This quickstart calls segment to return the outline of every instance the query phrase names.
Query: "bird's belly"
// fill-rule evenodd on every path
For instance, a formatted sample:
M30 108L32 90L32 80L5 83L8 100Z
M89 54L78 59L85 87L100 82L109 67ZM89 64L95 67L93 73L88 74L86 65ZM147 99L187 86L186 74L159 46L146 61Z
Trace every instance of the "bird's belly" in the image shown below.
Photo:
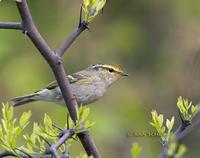
M97 89L96 87L98 86L94 85L78 85L78 92L77 89L76 85L72 85L72 93L74 94L79 105L86 105L95 101L101 98L105 92L105 89L103 85L102 87Z
M91 84L85 85L72 84L71 86L72 92L79 105L86 105L95 101L102 97L106 90L105 86L103 85L99 86L95 85L89 85ZM47 89L45 89L39 92L42 97L37 99L42 100L58 103L57 104L65 105L65 103L61 93L60 88L57 87L57 88L49 90ZM97 87L99 88L96 88Z

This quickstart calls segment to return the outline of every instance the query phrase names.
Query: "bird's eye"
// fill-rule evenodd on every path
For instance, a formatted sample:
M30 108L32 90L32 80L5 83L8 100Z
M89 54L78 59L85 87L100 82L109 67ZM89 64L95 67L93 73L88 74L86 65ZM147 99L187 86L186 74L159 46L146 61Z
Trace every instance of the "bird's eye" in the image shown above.
M113 72L114 71L111 67L111 69L109 69L109 72Z

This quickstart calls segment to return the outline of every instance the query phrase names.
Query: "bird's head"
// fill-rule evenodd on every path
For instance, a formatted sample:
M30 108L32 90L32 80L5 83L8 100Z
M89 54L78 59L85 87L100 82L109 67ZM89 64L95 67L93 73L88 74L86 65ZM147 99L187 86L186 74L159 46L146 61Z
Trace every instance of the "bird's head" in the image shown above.
M109 87L114 81L115 81L122 76L128 76L128 74L127 74L120 68L121 67L115 64L93 64L88 67L88 69L97 75L106 82Z

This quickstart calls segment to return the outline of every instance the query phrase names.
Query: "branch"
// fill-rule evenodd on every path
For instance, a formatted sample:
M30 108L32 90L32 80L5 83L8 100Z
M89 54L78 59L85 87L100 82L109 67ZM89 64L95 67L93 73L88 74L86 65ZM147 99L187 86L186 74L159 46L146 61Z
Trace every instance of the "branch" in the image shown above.
M193 118L191 122L192 122L191 125L191 127L189 128L185 128L181 133L177 134L177 140L180 141L184 140L187 136L191 134L191 132L195 130L196 129L200 128L200 110L198 110L198 111L194 117Z
M15 156L13 153L8 151L5 151L0 153L0 157Z
M56 52L59 56L62 56L64 53L71 45L82 32L86 29L87 29L87 25L83 22L79 24L81 25L79 26L78 27L66 40L60 47Z
M7 156L11 157L9 156L16 157L16 155L9 151L4 151L0 153L0 158L5 157L9 157ZM53 156L49 155L39 155L35 156L31 156L31 158L50 158ZM30 158L30 156L23 153L19 153L22 158ZM65 158L70 158L71 157L67 157L65 156ZM64 155L60 155L62 156ZM61 157L63 158L64 158L64 157Z
M185 137L189 135L192 131L198 127L199 127L199 124L200 122L197 122L196 120L196 123L193 125L193 122L195 122L195 119L198 119L196 118L200 117L200 109L192 119L191 122L186 121L185 122L182 118L179 112L179 116L181 117L181 124L178 128L174 134L175 136L176 141L177 139L177 141L179 145L181 141L182 142ZM160 158L167 158L166 153L167 148L168 146L168 142L167 142L165 143L164 143L160 154ZM192 125L191 128L187 128L191 125Z
M88 24L83 21L82 20L82 5L80 9L79 23L78 27L66 40L60 47L56 52L59 56L62 56L64 53L71 45L82 32L86 29L88 29Z
M84 131L86 132L79 133L77 134L82 143L85 150L88 155L93 155L94 157L95 158L100 158L100 155L94 141L93 140L89 133L90 132Z
M29 37L41 54L45 59L50 66L54 74L62 93L62 95L66 104L70 115L75 124L77 119L76 107L78 107L77 102L74 98L72 93L71 90L70 84L67 78L67 74L66 74L61 60L59 54L55 54L51 49L43 38L40 34L35 25L32 19L31 13L30 13L27 2L26 0L22 0L21 2L16 2L19 11L23 24L25 32ZM100 158L100 156L96 147L93 141L88 132L84 132L79 134L78 135L84 148L89 156L91 155L95 158ZM66 49L67 49L81 32L80 32L71 36L71 40L67 40L66 45L65 42L62 48L63 49L59 49L60 55L62 55Z
M10 29L23 30L23 25L21 23L13 22L0 22L0 29Z
M64 142L65 144L65 140L66 141L74 135L76 133L72 130L74 129L69 129L65 131L62 131L63 136L54 144L51 146L49 150L51 151L49 151L55 158L59 158L59 156L57 152L57 150Z

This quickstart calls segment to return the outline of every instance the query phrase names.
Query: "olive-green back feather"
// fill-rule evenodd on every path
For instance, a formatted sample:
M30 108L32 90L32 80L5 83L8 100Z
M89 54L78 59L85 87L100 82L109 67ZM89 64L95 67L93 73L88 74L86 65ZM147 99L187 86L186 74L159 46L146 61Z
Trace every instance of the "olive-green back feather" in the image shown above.
M70 84L76 83L79 84L84 82L85 83L89 83L91 81L91 77L84 75L79 74L75 73L77 74L69 75L67 76L68 80L69 80ZM53 89L58 86L57 81L52 81L54 82L49 83L46 88L49 89Z

